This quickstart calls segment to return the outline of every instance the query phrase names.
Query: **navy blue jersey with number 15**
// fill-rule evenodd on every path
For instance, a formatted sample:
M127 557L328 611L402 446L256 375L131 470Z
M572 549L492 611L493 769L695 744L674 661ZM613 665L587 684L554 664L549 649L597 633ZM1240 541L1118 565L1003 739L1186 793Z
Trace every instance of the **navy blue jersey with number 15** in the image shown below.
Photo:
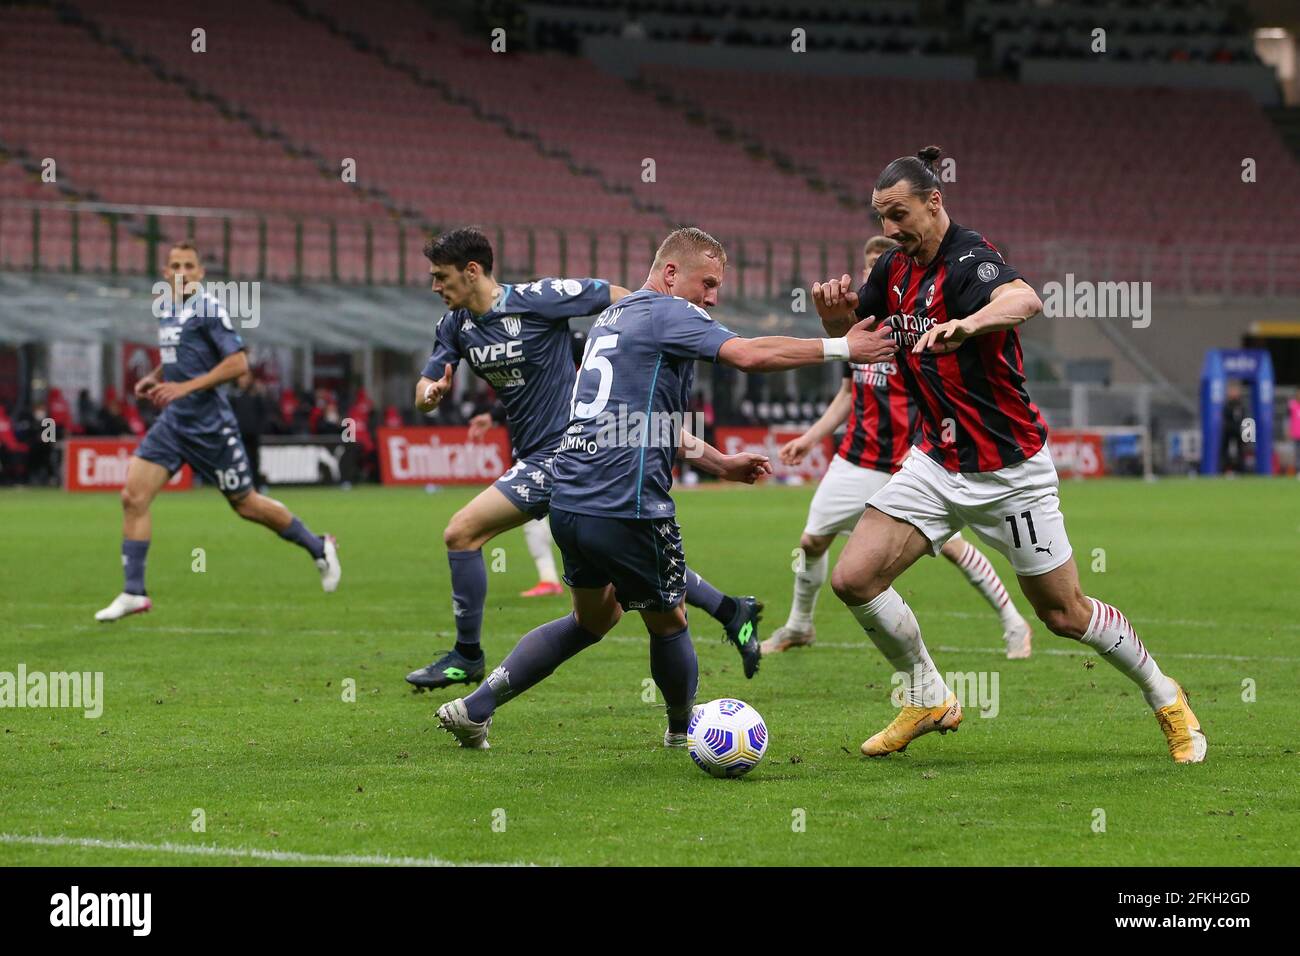
M671 497L672 469L680 442L680 427L691 392L696 359L715 361L721 345L736 335L712 319L705 311L681 298L643 289L627 296L600 314L591 329L572 397L569 423L554 462L553 509L606 517L653 519L672 517L675 511Z

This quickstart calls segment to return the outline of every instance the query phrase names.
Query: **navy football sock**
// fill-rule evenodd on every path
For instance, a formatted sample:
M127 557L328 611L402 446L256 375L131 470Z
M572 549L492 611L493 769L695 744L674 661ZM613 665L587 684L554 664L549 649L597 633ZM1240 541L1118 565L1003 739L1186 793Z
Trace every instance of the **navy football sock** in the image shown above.
M464 643L457 641L454 648L455 652L467 659L473 661L480 660L483 656L483 652L480 645L476 643L472 644Z
M665 700L669 731L673 733L686 732L695 698L698 682L698 662L688 628L666 636L650 635L650 662L652 676Z
M718 607L717 611L713 616L726 627L731 627L740 610L740 604L734 599L728 596L724 596Z
M145 584L145 570L147 554L150 544L149 540L133 540L124 538L121 549L124 572L124 592L136 595L146 595Z
M480 643L480 635L487 589L487 573L481 550L447 551L450 568L451 588L457 635L457 643L463 645L476 645Z
M280 537L286 540L297 544L309 552L313 558L319 560L324 556L324 540L307 529L295 515L289 526L279 533Z
M580 627L571 613L563 618L546 623L524 635L513 650L476 690L465 699L468 717L475 722L483 722L497 707L545 679L563 662L600 640L601 636L593 634Z
M686 602L693 606L699 607L724 625L729 624L735 612L736 603L687 566L685 571L686 587ZM730 604L730 612L723 616L724 605Z

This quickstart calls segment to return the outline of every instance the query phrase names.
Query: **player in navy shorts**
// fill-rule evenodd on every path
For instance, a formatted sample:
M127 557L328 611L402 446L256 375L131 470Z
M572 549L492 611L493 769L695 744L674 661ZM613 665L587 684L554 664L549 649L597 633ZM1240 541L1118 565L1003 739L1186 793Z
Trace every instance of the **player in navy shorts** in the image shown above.
M104 623L152 609L145 587L145 565L151 537L150 503L175 472L186 463L208 483L218 486L237 515L265 526L304 548L315 562L325 592L336 590L341 574L334 537L313 535L283 504L254 490L254 478L229 401L216 387L245 373L249 367L244 343L219 300L205 293L201 285L204 271L194 244L184 241L170 250L163 275L169 289L183 288L179 309L169 302L159 315L160 367L136 384L135 393L163 410L131 458L121 499L124 515L122 553L125 581L123 591L94 617Z
M776 336L744 340L713 320L703 307L716 305L727 259L720 243L699 229L685 228L671 233L658 250L645 286L606 308L593 324L569 407L569 419L552 464L551 528L563 555L564 577L573 594L573 612L530 631L472 695L443 704L438 713L440 722L464 747L485 749L494 709L550 675L561 663L604 637L626 610L638 610L649 633L651 673L667 705L666 746L684 746L699 670L682 601L691 583L670 493L674 461L682 455L691 457L696 468L730 481L751 482L772 470L767 458L753 454L724 455L683 428L697 360L718 361L747 372L779 371L827 361L879 361L894 353L890 331L870 333L863 322L839 339L810 340Z
M409 673L405 680L419 688L432 689L481 681L486 671L480 636L488 583L482 547L499 534L546 516L550 507L553 459L569 420L569 406L576 375L568 319L598 313L629 293L598 278L546 278L523 284L499 284L493 276L493 249L481 230L463 227L430 240L423 251L430 262L431 287L451 309L437 322L434 347L415 390L416 410L428 413L450 392L454 369L462 360L498 393L510 429L514 463L502 476L454 515L445 530L457 643L428 665ZM757 626L763 606L753 596L727 596L691 571L687 600L722 623L727 638L739 649L747 676L753 676L760 657Z

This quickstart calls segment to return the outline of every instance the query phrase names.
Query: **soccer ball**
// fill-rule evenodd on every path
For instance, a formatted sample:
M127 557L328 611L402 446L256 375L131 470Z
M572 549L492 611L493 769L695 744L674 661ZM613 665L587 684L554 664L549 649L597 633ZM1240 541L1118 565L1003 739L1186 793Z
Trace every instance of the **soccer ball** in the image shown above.
M739 777L754 768L762 760L768 745L768 731L762 717L754 708L739 700L728 698L721 698L709 702L696 709L689 723L687 740L690 756L699 767L714 777Z

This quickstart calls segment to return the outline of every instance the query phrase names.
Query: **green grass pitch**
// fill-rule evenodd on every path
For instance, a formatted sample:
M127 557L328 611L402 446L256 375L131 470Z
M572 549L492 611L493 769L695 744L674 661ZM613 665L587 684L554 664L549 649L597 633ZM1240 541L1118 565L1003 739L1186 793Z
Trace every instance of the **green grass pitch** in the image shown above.
M1188 687L1211 744L1206 764L1176 767L1140 694L1105 663L1038 627L1031 661L1005 661L996 620L964 578L943 559L923 561L899 581L942 671L998 674L998 714L984 719L969 703L960 734L922 737L904 755L868 762L857 745L892 718L889 669L827 588L818 607L818 646L769 659L750 683L714 621L694 611L691 624L702 667L699 700L738 695L766 717L772 742L761 767L738 782L709 779L682 750L664 750L662 705L642 700L649 653L640 620L632 614L607 638L496 715L490 752L461 752L433 721L436 705L454 694L411 694L402 677L453 640L441 527L471 491L367 488L276 492L311 527L338 535L345 574L339 593L325 596L304 553L230 514L214 490L160 497L148 570L154 612L104 627L91 618L120 588L118 505L115 496L12 490L0 494L0 671L103 671L104 713L96 720L70 709L0 709L0 864L177 864L330 861L345 857L544 864L1002 864L1035 865L1294 864L1300 859L1300 738L1294 706L1300 680L1299 505L1294 481L1066 482L1061 496L1086 591L1122 608L1166 671ZM724 590L757 593L767 604L763 634L783 621L790 602L791 565L812 487L678 491L687 560ZM519 599L535 574L518 530L488 545L504 549L505 571L491 574L484 647L495 665L526 629L566 612L568 599ZM1024 611L1006 562L988 552ZM194 571L194 548L204 548L206 571ZM355 702L342 700L346 680L355 681Z

